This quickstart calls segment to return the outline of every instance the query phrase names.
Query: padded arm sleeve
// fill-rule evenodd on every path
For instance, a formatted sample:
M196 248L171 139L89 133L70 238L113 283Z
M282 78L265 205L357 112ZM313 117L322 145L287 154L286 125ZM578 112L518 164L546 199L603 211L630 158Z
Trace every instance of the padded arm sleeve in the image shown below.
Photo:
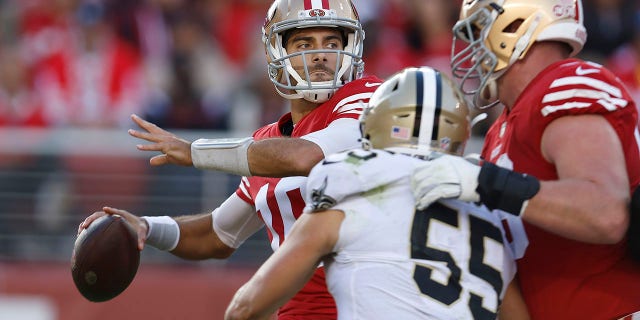
M247 155L248 149L254 138L248 138L232 138L210 139L198 139L191 144L191 155L193 164L197 169L216 170L243 176L251 176Z
M241 199L234 193L216 209L212 212L213 228L221 241L230 247L237 248L248 238L264 226L263 222L256 213L253 207Z

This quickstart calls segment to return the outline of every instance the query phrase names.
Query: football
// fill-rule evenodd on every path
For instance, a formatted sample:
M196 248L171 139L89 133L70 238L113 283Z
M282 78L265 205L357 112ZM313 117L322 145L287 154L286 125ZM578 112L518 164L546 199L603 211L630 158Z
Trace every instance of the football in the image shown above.
M135 277L139 265L140 253L137 247L137 235L132 226L122 217L118 215L106 215L92 222L87 229L83 230L78 236L75 242L71 260L71 271L73 280L80 293L88 300L94 302L101 302L109 300L117 296L125 290Z

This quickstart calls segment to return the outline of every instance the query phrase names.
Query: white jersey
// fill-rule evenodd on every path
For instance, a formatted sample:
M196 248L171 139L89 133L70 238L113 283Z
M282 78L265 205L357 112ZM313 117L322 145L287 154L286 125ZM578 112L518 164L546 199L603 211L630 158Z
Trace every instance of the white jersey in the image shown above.
M416 211L410 184L410 176L416 166L423 160L382 150L357 150L331 155L314 167L309 176L307 187L307 213L329 207L343 211L345 215L334 250L335 254L324 261L328 288L336 301L339 319L494 319L507 286L516 272L515 260L523 255L528 242L521 220L517 217L499 211L489 212L486 208L455 200L442 200L421 211ZM507 232L503 224L508 225Z

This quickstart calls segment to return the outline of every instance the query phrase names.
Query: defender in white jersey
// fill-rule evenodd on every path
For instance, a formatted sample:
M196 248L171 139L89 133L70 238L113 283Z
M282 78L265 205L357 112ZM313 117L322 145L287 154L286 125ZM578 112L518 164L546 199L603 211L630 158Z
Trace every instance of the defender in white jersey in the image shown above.
M339 319L495 319L516 270L515 260L523 255L528 243L520 218L499 211L491 212L474 204L453 200L440 201L423 210L416 209L410 182L411 173L427 158L437 157L443 152L462 155L469 132L468 108L460 91L443 75L434 69L423 67L406 69L393 76L376 90L361 119L364 147L331 155L312 169L307 182L305 213L296 222L290 235L280 248L236 294L226 313L226 319L254 319L268 314L303 286L319 263L324 262L328 287L337 304ZM509 289L509 311L500 315L512 319L523 319L528 315L517 290Z

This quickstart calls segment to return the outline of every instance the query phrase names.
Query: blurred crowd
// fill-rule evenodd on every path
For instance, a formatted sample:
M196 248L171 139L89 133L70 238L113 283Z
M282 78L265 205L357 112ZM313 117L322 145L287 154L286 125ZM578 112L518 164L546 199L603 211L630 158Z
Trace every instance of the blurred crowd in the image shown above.
M0 126L69 127L129 127L129 114L136 113L166 128L174 128L248 131L275 120L286 110L286 101L277 95L267 77L264 51L261 41L261 26L271 1L263 0L0 0ZM366 73L386 77L405 66L428 65L447 71L451 42L451 27L457 19L460 1L442 0L354 0L366 30L365 49ZM640 102L640 8L637 0L584 0L586 25L590 36L582 56L608 66L616 72Z
M128 116L134 112L166 129L204 129L249 134L258 127L277 120L288 108L286 100L278 96L268 78L264 48L261 41L261 28L272 0L0 0L0 127L67 128L111 128L119 130L134 125ZM167 183L164 176L199 177L200 172L185 172L171 167L153 172L146 162L125 156L69 155L55 159L46 155L29 158L27 154L11 157L0 155L0 167L9 166L0 180L0 195L5 199L0 206L0 235L32 233L33 221L23 219L23 224L8 219L34 216L42 234L61 232L65 235L77 225L77 216L84 216L106 203L145 214L181 212L175 208L201 210L197 199L205 192L198 183ZM450 73L451 28L457 19L461 0L354 0L366 32L364 54L365 72L384 78L405 67L428 65ZM589 35L582 57L606 65L623 80L636 99L640 102L640 2L636 0L583 0L585 22ZM18 245L8 241L0 242L0 260L14 252L35 252L32 243L43 244L38 238ZM214 182L216 190L228 182L235 189L238 181ZM476 130L481 133L488 120ZM40 251L49 252L51 248L44 246ZM71 219L61 226L62 218Z

